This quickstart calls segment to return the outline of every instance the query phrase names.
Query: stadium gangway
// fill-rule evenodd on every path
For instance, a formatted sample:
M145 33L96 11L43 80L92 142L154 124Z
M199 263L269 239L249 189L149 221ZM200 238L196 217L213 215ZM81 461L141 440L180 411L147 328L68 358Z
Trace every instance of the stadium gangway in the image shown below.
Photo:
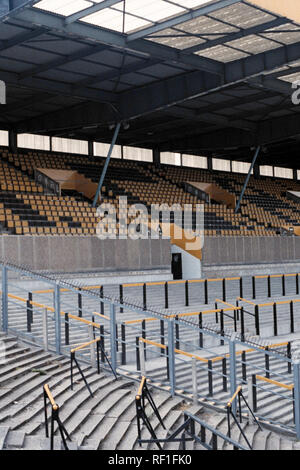
M46 437L49 438L48 418L47 409L47 402L50 402L51 408L51 417L50 440L50 450L54 450L54 432L55 434L54 426L55 421L58 426L62 440L63 444L65 450L69 450L67 444L66 439L71 440L71 439L63 424L60 419L59 414L59 407L55 401L47 383L43 387L44 406L45 424L45 429Z

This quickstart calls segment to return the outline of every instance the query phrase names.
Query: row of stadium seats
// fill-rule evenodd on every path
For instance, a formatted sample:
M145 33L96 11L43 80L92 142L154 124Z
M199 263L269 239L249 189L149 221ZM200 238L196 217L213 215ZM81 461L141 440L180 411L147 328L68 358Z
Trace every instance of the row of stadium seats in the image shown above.
M300 186L297 182L289 180L279 180L265 177L259 178L251 178L239 214L224 204L213 202L205 203L185 190L183 183L189 181L208 183L214 183L234 196L237 201L244 181L245 175L170 166L166 165L162 168L155 168L152 164L112 159L103 186L102 201L114 205L118 218L120 197L127 196L129 205L143 203L149 210L152 204L166 204L170 206L174 204L191 204L194 212L197 204L203 204L205 234L211 236L275 236L283 225L300 225L300 212L297 203L285 197L286 190L299 190ZM15 233L43 233L90 234L95 230L99 220L96 216L96 210L91 207L91 203L75 192L73 197L64 196L60 197L43 194L43 188L33 181L34 168L55 168L75 170L97 183L105 160L101 158L90 158L83 156L34 152L12 154L4 150L0 155L0 173L2 193L0 203L0 221ZM134 218L128 217L126 221L128 225Z

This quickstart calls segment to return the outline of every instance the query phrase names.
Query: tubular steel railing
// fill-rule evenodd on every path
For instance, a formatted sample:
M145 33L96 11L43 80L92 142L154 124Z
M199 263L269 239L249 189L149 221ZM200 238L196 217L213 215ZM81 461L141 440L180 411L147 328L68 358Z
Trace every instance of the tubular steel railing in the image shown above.
M60 434L62 439L63 445L65 450L68 450L66 439L72 441L62 422L59 416L59 407L55 401L47 383L43 387L44 406L45 426L46 437L49 438L48 418L47 409L47 405L50 401L51 409L51 417L50 440L50 450L54 450L54 436L55 432L54 425L56 421Z
M252 447L244 431L241 426L243 420L241 400L243 401L252 417L260 430L261 427L255 416L253 411L249 405L242 392L242 386L238 386L236 390L228 402L226 407L227 415L228 436L231 438L231 418L233 419L250 450L252 450ZM238 400L238 407L237 414L233 410L233 404L236 405L236 400ZM236 414L240 416L238 421Z

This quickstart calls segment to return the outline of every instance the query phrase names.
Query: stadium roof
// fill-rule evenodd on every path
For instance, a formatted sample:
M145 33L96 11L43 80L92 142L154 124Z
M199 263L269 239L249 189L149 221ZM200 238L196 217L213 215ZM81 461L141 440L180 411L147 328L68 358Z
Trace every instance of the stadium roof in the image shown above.
M282 2L275 0L215 0L209 2L202 0L46 0L0 0L0 79L6 82L8 95L7 104L0 107L0 128L28 132L108 142L111 138L111 124L121 120L130 123L122 131L119 138L121 144L145 147L158 147L163 150L203 153L229 157L237 155L246 160L253 155L251 147L261 144L269 146L275 162L296 166L294 159L299 151L300 127L299 115L300 107L292 103L292 83L300 77L300 27L299 0L285 0L283 11Z

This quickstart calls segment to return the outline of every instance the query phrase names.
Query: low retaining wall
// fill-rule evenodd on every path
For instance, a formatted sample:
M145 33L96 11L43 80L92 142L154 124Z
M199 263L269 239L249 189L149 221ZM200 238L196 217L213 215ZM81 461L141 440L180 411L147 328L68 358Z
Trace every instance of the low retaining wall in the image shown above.
M63 272L105 271L131 270L170 269L171 263L171 249L170 240L100 240L96 237L46 236L1 236L0 241L0 257L20 265L26 265L35 270L45 270Z
M295 262L300 261L300 237L205 237L203 251L203 266L224 266L228 265L257 264Z

